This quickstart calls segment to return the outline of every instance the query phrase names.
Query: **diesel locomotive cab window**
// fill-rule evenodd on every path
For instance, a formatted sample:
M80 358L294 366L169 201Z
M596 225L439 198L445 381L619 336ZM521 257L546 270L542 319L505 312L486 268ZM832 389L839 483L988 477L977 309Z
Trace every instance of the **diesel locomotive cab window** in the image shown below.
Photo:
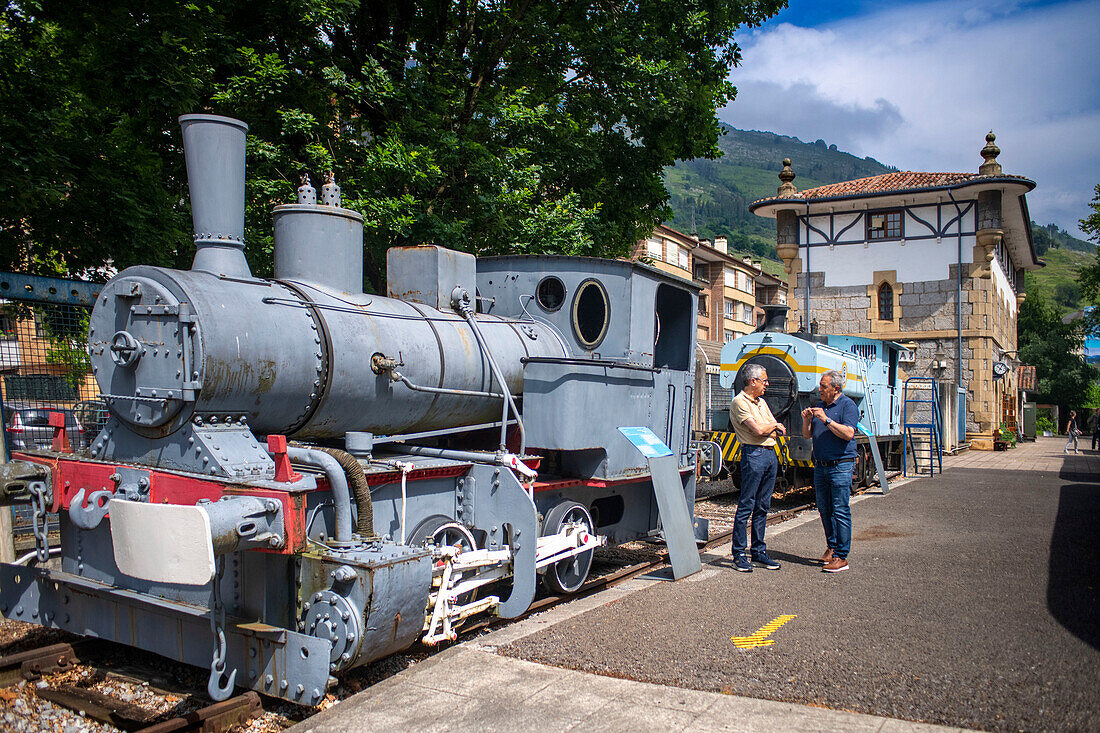
M586 280L579 287L574 298L572 308L572 323L575 336L584 348L593 349L600 344L606 335L610 317L610 303L606 292L602 284L595 280Z
M867 237L868 241L881 240L899 239L903 237L902 217L902 210L898 210L874 212L867 215Z
M541 280L538 285L536 295L537 301L542 308L550 312L554 312L560 309L565 300L566 294L566 289L564 284L558 277L550 276Z

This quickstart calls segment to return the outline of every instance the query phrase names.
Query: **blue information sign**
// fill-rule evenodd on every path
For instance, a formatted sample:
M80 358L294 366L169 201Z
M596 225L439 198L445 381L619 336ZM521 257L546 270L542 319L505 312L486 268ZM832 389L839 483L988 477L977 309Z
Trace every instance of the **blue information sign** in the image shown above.
M618 429L647 459L673 455L671 449L650 429L646 427L619 427Z

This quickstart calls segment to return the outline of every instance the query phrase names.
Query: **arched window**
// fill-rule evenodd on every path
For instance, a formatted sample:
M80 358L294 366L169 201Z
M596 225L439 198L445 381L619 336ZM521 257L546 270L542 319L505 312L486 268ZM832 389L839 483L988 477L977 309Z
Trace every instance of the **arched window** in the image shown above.
M893 320L893 290L889 283L884 282L878 289L878 311L880 320Z

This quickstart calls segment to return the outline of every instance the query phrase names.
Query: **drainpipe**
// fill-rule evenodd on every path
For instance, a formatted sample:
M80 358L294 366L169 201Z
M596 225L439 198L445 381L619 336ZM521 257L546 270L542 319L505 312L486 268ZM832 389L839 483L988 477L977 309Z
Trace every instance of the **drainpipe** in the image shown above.
M962 212L950 189L947 189L948 194L957 212L957 279L956 309L957 329L955 370L956 382L956 392L955 399L956 413L960 410L958 391L963 388L962 379L962 297L963 293L962 284L963 271L962 252ZM965 410L962 416L964 426L963 437L958 435L958 424L959 415L956 414L956 424L953 428L955 432L955 440L951 444L960 445L965 439L965 429L966 417Z
M811 319L810 316L810 254L809 231L809 201L807 198L806 203L806 223L807 227L806 248L805 289L805 305L804 309L805 315L805 331L809 332Z
M957 340L955 372L957 389L962 387L962 310L961 306L962 296L962 269L963 265L962 258L962 212L950 189L946 190L958 214L957 259Z

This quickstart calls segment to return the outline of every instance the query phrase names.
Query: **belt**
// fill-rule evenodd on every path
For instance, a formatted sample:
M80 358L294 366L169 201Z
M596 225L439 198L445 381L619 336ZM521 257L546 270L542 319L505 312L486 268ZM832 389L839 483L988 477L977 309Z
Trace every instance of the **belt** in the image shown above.
M814 459L814 464L824 467L834 467L842 463L854 461L855 457L850 457L834 460L822 460Z

